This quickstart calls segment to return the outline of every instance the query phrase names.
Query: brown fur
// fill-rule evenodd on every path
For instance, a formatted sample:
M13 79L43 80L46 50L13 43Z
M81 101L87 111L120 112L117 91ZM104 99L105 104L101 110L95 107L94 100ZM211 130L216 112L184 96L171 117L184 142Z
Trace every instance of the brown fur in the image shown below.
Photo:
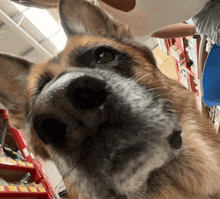
M139 84L146 85L151 89L155 90L160 98L163 98L172 109L177 116L182 130L183 145L177 157L168 162L158 169L151 172L148 181L148 190L144 197L140 193L140 197L147 199L209 199L220 198L220 140L213 126L206 116L201 114L196 107L194 94L187 90L181 85L163 75L156 66L154 59L151 53L142 46L137 45L130 36L130 32L118 25L113 22L108 20L104 13L104 19L102 26L107 26L109 29L99 29L98 36L93 34L83 35L72 35L67 28L68 40L65 49L59 54L60 62L57 64L51 60L46 63L38 64L33 65L30 70L20 66L24 64L30 66L29 62L23 62L19 58L14 59L4 55L0 55L0 101L9 112L10 122L15 128L21 128L25 113L25 99L31 108L36 85L36 81L46 72L50 72L55 77L64 71L70 70L68 65L69 60L68 56L74 51L83 47L87 48L88 45L105 44L125 53L133 58L134 64L129 72ZM71 163L66 164L62 161L62 157L49 145L44 144L39 138L32 126L29 135L29 142L35 154L45 159L52 158L57 166L59 170L64 170L71 166ZM70 198L75 199L82 199L85 197L75 189L75 185L71 180L70 176L63 176ZM11 66L16 73L29 73L27 87L23 84L21 79L17 79L12 72ZM70 7L71 1L62 1L66 10ZM80 70L74 66L71 70L74 71ZM68 18L72 17L71 11L68 12ZM105 36L109 30L110 37ZM78 136L82 136L83 132L79 132ZM100 28L99 24L95 24L98 29ZM125 33L126 39L122 38ZM111 31L112 26L116 28ZM78 3L85 3L84 0ZM31 114L27 109L26 113ZM95 27L90 27L93 31Z

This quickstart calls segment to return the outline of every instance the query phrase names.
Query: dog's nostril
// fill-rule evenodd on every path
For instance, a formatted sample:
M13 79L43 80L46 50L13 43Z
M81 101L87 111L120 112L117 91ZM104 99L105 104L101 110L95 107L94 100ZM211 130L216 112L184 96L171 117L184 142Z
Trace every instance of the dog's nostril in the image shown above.
M40 116L38 116L34 118L34 127L38 135L45 144L47 144L51 142L55 144L61 143L61 142L65 141L66 137L67 129L66 125L60 120L56 118L50 117Z
M66 125L62 122L57 119L45 119L42 123L41 128L46 132L53 132L56 136L57 137L61 137L65 132L66 134Z
M86 110L100 107L105 101L107 96L108 96L108 92L106 89L106 83L103 81L95 78L89 77L82 77L75 80L71 84L69 87L69 91L68 93L70 101L81 109L86 109Z

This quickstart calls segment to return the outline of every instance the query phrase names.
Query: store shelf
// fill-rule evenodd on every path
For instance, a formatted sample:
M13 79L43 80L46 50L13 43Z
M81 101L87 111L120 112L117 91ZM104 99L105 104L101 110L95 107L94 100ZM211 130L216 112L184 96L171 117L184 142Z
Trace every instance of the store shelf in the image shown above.
M16 171L29 172L33 175L33 179L36 184L41 183L44 188L30 187L5 186L0 186L0 197L11 197L15 198L28 197L33 197L49 199L57 198L57 195L50 184L50 181L44 170L39 162L34 158L33 154L28 151L27 145L27 141L23 131L21 130L17 130L13 128L8 124L8 128L9 128L12 134L20 152L25 160L25 162L21 161L16 161L8 157L4 157L4 153L2 148L0 151L0 169L14 170ZM4 110L2 110L2 115L6 122L8 119L7 112Z
M48 198L48 194L44 188L29 187L13 186L0 186L0 196L3 197L4 197L23 198L21 197L30 198L34 198L32 197L41 198Z
M27 172L34 173L36 169L34 167L31 163L19 161L15 161L10 158L1 158L0 156L0 169L6 169L11 170L22 171Z
M164 42L160 42L166 44L161 48L165 49L166 48L167 53L168 53L173 56L173 58L175 61L176 65L176 69L178 78L178 82L183 84L183 85L191 91L195 93L195 97L196 103L199 109L202 110L200 101L202 100L202 93L199 92L196 88L195 82L192 81L196 80L198 83L201 81L198 76L198 58L199 52L200 36L196 39L192 37L188 37L188 38L165 39Z

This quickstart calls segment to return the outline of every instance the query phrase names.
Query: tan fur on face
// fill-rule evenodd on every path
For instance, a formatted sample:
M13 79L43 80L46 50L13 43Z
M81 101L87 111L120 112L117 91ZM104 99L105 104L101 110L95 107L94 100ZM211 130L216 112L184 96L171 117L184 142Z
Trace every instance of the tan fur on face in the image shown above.
M16 128L20 128L23 122L29 134L29 142L35 154L45 159L51 158L57 166L64 179L70 198L75 199L84 199L84 197L78 190L83 191L89 197L97 199L103 199L97 191L91 196L84 187L95 187L90 178L84 178L78 174L79 170L75 168L74 162L77 158L77 152L67 153L62 153L62 147L57 149L52 145L43 143L40 139L32 126L31 121L23 121L25 116L28 118L31 114L34 93L41 76L48 72L52 75L52 78L57 77L61 72L75 71L80 70L74 59L70 61L69 56L74 52L81 48L87 49L92 46L105 45L125 54L132 58L132 62L125 66L124 70L130 70L128 76L124 77L120 74L122 79L132 80L141 85L148 91L154 90L158 98L162 100L170 107L177 117L176 120L182 131L183 147L168 160L169 152L165 153L162 151L165 147L160 150L161 145L156 148L154 157L155 161L143 166L136 175L130 176L131 168L135 168L132 163L133 159L119 172L115 172L112 182L113 186L102 181L101 191L110 190L115 191L115 197L111 192L107 192L109 198L120 199L124 193L129 193L129 189L137 188L125 199L212 199L220 198L220 139L215 130L211 122L197 110L195 100L195 95L176 82L163 75L157 67L153 57L149 50L133 41L129 31L126 27L114 22L94 6L83 0L61 0L60 8L61 20L68 38L65 49L58 55L59 61L50 60L46 63L32 65L32 64L23 60L0 54L0 100L4 108L8 109L11 124ZM90 119L91 125L99 118L99 112L88 112L84 115ZM81 138L84 139L83 130L79 129L76 133L76 140ZM144 153L137 158L142 159L147 159ZM82 177L82 187L77 186L77 182L81 180ZM143 181L146 183L145 190L141 190ZM28 103L30 110L25 110L25 103ZM67 143L74 145L70 138ZM83 65L83 67L92 70L89 66ZM128 180L120 183L126 176ZM174 125L170 120L170 127ZM18 79L17 74L22 74ZM168 146L167 138L165 142ZM75 187L79 188L77 191ZM108 72L112 74L110 70Z
M49 64L39 65L33 69L33 73L30 75L29 82L30 87L34 86L35 82L38 78L38 75L43 74L44 71L51 71L55 76L67 68L67 56L72 51L80 47L95 44L105 44L124 51L133 56L136 62L143 66L140 68L132 68L138 82L149 85L157 91L167 102L178 116L183 132L183 140L184 146L178 159L173 161L158 171L161 177L158 183L164 183L164 187L159 190L152 191L146 198L175 198L207 198L218 190L220 182L220 175L217 174L220 172L219 151L219 138L216 138L216 134L212 125L196 108L194 95L187 90L182 86L164 76L160 71L144 59L141 51L137 51L133 48L110 39L97 38L93 37L81 37L77 38L73 38L68 41L67 46L64 50L61 56L61 63L55 67ZM69 193L73 193L76 194L74 187L70 186L67 186Z

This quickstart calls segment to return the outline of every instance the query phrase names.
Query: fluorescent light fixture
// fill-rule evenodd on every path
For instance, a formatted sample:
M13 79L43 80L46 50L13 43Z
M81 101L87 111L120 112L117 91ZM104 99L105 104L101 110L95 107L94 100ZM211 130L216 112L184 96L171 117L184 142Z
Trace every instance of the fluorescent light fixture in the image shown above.
M63 30L63 29L56 34L50 38L50 41L60 50L62 50L65 46L67 39L65 34Z
M34 8L29 8L28 10L24 12L24 14L48 39L56 46L58 50L62 50L66 44L67 38L63 30L62 30L58 32L57 31L63 28L55 21L55 20L46 10ZM15 3L12 3L21 11L23 11L26 7ZM53 35L56 31L57 33L58 34Z

